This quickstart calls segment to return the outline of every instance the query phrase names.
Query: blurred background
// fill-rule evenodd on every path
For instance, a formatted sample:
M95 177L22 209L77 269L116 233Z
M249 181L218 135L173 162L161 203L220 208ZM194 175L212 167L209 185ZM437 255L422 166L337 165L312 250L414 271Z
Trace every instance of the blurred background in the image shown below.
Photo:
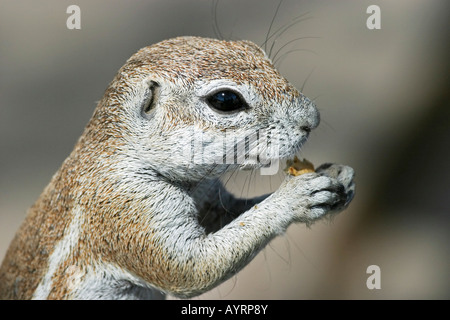
M291 25L302 14L305 18L270 39L268 49L273 45L272 54L279 50L277 67L284 76L316 102L322 117L322 124L314 131L301 154L317 165L324 162L347 163L356 170L356 196L349 208L329 222L319 222L308 228L302 225L292 225L285 235L274 240L239 274L217 288L195 299L450 299L449 216L450 212L449 47L449 2L444 0L351 1L304 1L284 0L272 24L271 33ZM215 16L213 2L204 0L101 1L19 0L0 0L0 261L4 257L9 243L29 208L72 149L108 84L125 60L140 48L171 37L186 35L250 40L260 45L264 43L278 4L272 0L218 1ZM238 194L250 196L276 190L281 176L262 176L254 173L233 175L226 186ZM373 3L381 8L381 30L368 30L366 8ZM66 9L73 3L81 8L81 30L68 30ZM366 268L375 264L381 269L381 289L368 290Z

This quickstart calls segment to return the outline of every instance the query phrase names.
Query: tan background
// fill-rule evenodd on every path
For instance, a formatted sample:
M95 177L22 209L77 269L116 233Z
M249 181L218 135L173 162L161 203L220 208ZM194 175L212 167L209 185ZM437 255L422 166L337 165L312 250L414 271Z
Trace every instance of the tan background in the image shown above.
M329 223L317 223L309 229L301 225L291 226L286 235L275 240L243 271L221 286L198 298L255 299L300 299L323 298L352 299L450 299L449 217L449 124L448 1L407 0L387 1L300 1L284 0L273 24L273 32L303 13L312 18L292 27L278 39L275 49L298 37L321 37L289 43L283 50L308 49L289 53L278 67L281 72L300 89L313 68L305 87L305 94L316 99L323 121L306 145L302 154L317 164L328 161L350 164L358 175L356 197L348 210ZM170 37L184 35L215 36L212 25L212 2L204 0L150 1L112 1L0 0L0 260L28 208L33 203L73 146L114 74L129 56L140 48ZM265 0L223 1L218 2L217 22L225 38L252 40L259 44L263 43L278 2ZM250 179L240 176L230 178L228 186L239 194L248 195L274 190L281 181L278 176L260 178L253 174ZM371 3L381 6L382 30L372 31L366 28L366 9ZM66 9L72 3L81 7L81 30L68 30ZM368 290L366 268L373 264L381 267L381 290Z

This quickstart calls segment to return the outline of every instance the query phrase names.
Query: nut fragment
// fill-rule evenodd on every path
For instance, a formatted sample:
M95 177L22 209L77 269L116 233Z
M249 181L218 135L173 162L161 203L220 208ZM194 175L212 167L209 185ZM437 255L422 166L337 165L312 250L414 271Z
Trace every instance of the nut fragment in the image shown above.
M285 172L293 176L298 176L303 174L315 172L313 164L307 160L306 159L300 160L295 156L293 161L288 159L287 163L287 167L285 168Z

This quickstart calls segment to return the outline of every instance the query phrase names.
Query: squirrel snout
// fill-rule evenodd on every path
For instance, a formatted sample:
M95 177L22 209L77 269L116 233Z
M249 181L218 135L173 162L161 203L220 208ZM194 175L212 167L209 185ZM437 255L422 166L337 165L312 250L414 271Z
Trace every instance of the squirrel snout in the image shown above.
M306 98L305 97L301 104L300 112L301 114L299 124L301 130L308 134L319 125L320 121L320 114L317 108L312 101Z
M317 109L313 104L310 108L314 109L312 110L308 113L307 122L307 123L308 124L300 126L302 127L300 128L308 133L312 130L318 127L318 126L320 122L320 114Z

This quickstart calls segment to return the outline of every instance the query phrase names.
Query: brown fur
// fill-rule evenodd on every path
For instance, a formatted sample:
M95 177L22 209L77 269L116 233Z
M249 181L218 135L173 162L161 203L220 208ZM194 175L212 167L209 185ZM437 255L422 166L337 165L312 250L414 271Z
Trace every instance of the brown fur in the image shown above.
M293 156L309 134L319 123L319 115L313 103L300 93L281 76L260 48L248 41L232 42L192 37L185 37L167 40L142 49L132 56L119 71L107 89L74 149L29 211L8 250L0 269L0 299L24 299L39 298L58 299L111 297L116 298L147 298L160 291L188 298L213 288L240 270L272 239L283 232L293 222L310 223L325 216L331 210L341 210L353 197L353 169L335 165L304 176L287 178L275 193L253 199L236 199L231 194L203 182L211 177L210 164L193 164L176 152L190 141L185 129L197 129L213 137L227 129L245 130L265 128L283 129L285 157ZM250 97L252 107L239 112L237 117L220 117L205 105L206 94L198 94L198 89L208 89L224 80L232 82ZM159 82L165 91L151 117L143 114L150 81ZM214 178L229 168L225 163L219 169Z
M10 246L0 270L0 299L30 299L48 268L48 259L55 246L63 237L72 219L72 212L76 207L84 212L84 222L79 241L67 261L60 266L53 281L54 285L49 298L59 299L70 298L70 293L67 288L67 266L76 265L83 271L95 261L113 262L152 283L162 288L188 285L194 279L174 279L177 275L167 268L168 264L158 246L147 217L142 216L141 211L146 205L144 198L149 195L124 193L114 188L121 175L110 164L114 162L116 153L125 144L123 137L127 129L122 122L123 103L132 90L132 84L150 72L165 79L176 79L190 86L197 80L203 78L208 80L229 78L238 83L253 84L260 95L268 99L277 99L288 92L295 97L299 94L273 67L260 49L250 42L231 42L194 38L178 38L165 41L141 50L131 57L121 69L106 91L86 129L72 152L28 213ZM173 115L167 119L169 124L187 120L185 116L169 113Z

